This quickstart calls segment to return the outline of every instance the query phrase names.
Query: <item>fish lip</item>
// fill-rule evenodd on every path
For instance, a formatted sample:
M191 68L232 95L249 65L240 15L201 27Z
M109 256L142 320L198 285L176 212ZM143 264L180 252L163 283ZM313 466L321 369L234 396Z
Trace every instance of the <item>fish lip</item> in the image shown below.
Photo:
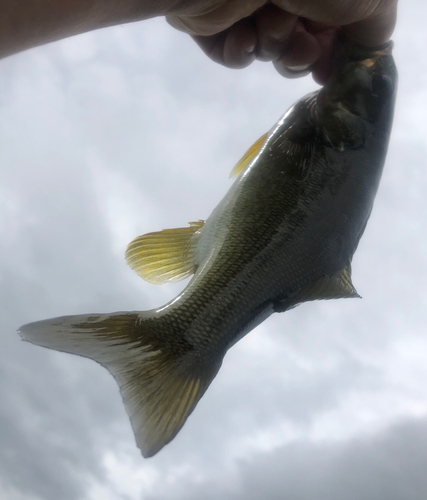
M336 107L338 104L342 111L346 111L362 118L367 118L363 113L359 113L356 109L348 109L342 101L342 97L339 89L339 85L346 66L352 67L357 66L370 78L374 77L378 73L383 73L384 68L392 57L394 42L391 40L383 44L376 46L365 46L348 40L342 32L337 38L334 49L334 68L328 80L319 93L317 104L318 108L323 109L329 106Z
M376 58L383 56L391 56L394 47L394 43L391 39L389 41L381 45L373 47L365 46L358 44L353 43L350 47L349 51L349 55L350 59L355 60L360 60Z
M343 60L361 61L368 60L375 60L382 56L391 56L394 46L394 42L390 40L383 44L376 46L369 46L363 45L350 41L344 34L340 34L337 38L334 49L334 57L336 61Z

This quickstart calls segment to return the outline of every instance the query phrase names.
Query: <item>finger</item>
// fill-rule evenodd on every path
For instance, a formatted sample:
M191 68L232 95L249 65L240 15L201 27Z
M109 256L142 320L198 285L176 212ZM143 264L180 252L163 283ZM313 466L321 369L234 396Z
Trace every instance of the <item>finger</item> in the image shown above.
M382 45L388 41L395 27L397 10L397 0L375 0L365 1L309 0L299 1L291 0L271 0L274 4L287 11L297 14L302 17L313 20L343 27L343 31L349 39L362 45L371 46Z
M230 68L242 68L248 66L255 58L255 49L257 41L257 35L255 26L251 19L247 18L235 24L235 25L219 34L210 36L193 36L194 39L206 54L214 61Z
M253 15L256 25L258 40L256 54L258 60L268 61L277 60L284 51L289 38L293 32L298 19L297 16L284 11L271 4L267 4Z
M229 28L241 20L252 15L258 9L266 3L266 0L226 0L228 1L217 2L217 7L211 9L204 13L197 15L172 15L166 16L167 21L174 27L178 29L194 36L200 35L203 36L210 36L221 32Z
M248 18L242 20L234 25L230 28L227 37L225 41L223 54L224 56L224 65L231 68L242 68L248 66L256 58L257 34L255 25L252 19Z
M376 11L372 15L367 18L343 27L344 33L350 40L362 45L375 47L386 43L390 38L394 30L396 24L397 8L397 0L387 0L382 2Z
M366 2L359 2L351 0L351 6L349 0L271 0L273 4L286 11L297 15L301 18L310 19L318 22L327 23L331 23L339 25L345 22L351 22L353 19L353 12L362 11Z
M191 35L195 35L198 33L194 31L192 24L191 26L191 20L189 23L189 19L188 16L187 16L166 15L165 18L168 23L169 24L176 29L184 32Z
M332 72L333 62L333 55L335 42L338 32L338 28L328 28L318 32L314 35L321 49L321 56L312 66L312 75L315 82L321 85L324 85Z
M322 34L322 33L331 29L333 29L337 30L339 27L339 25L335 25L327 24L319 22L312 21L308 19L303 19L303 22L306 30L310 33L317 37L318 34Z
M276 70L283 76L290 78L304 76L311 71L311 66L321 57L321 48L315 37L310 33L308 33L301 22L299 21L292 36L289 40L284 53L274 63Z

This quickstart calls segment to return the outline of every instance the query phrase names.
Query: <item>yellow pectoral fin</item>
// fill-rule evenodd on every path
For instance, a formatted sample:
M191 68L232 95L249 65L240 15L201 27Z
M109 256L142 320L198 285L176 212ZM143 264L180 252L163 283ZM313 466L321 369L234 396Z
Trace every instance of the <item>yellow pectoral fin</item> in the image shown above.
M248 167L251 162L259 152L267 137L268 133L266 133L257 140L246 152L240 160L235 166L229 177L237 177L241 173Z
M198 221L196 222L190 222L190 227L184 228L168 229L143 235L136 238L128 245L125 255L126 260L129 266L140 276L145 280L154 284L160 284L179 281L191 275L195 272L197 266L194 260L194 250L196 241L193 237L204 226L204 221Z

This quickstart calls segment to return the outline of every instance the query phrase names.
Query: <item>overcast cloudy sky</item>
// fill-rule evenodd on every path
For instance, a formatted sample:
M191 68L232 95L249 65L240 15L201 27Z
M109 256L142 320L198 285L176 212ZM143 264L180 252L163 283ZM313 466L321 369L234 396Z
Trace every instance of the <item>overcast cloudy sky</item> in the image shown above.
M223 368L176 439L151 460L141 458L115 382L104 368L89 360L36 347L21 341L15 331L23 323L60 315L151 308L164 304L182 288L182 284L158 287L144 283L124 264L124 248L136 235L206 218L228 189L230 170L249 145L267 130L294 101L317 87L310 78L288 81L276 74L270 65L257 63L242 71L227 70L209 61L188 37L171 29L162 19L99 31L36 49L0 61L0 491L0 500L254 500L259 498L297 500L425 500L427 496L427 126L426 3L421 0L407 0L400 3L399 24L394 36L400 86L393 135L383 179L371 220L353 261L353 282L364 299L311 303L270 319L235 346L226 357Z

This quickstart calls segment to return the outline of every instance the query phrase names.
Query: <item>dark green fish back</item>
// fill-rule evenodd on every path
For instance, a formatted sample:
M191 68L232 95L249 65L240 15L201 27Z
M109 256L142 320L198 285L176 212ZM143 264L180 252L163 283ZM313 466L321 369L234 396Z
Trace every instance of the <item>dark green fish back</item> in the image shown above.
M140 448L146 457L155 454L176 435L220 368L223 357L231 345L274 312L282 312L304 301L358 296L351 282L351 261L372 209L386 154L392 121L397 75L391 52L391 44L375 49L356 47L343 43L338 53L334 71L325 88L298 101L266 136L257 141L234 170L239 176L228 193L206 222L201 221L190 223L190 227L152 233L136 238L128 247L127 257L132 267L143 277L157 284L196 273L181 294L163 307L151 311L62 317L30 324L20 328L20 334L24 339L39 345L92 358L107 368L116 378Z

